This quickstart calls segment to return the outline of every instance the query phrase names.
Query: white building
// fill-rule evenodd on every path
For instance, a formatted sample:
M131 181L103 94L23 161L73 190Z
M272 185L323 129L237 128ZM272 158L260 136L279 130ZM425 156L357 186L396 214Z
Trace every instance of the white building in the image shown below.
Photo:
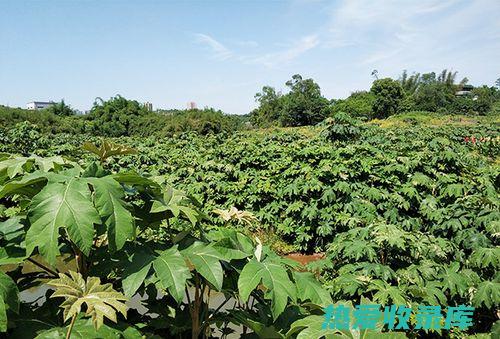
M30 110L35 110L44 109L55 104L53 101L48 102L34 101L27 104L27 109Z
M148 102L145 102L144 105L145 109L151 112L152 110L153 112L153 107L152 103Z
M187 105L187 109L190 110L197 109L197 106L195 102L188 102Z

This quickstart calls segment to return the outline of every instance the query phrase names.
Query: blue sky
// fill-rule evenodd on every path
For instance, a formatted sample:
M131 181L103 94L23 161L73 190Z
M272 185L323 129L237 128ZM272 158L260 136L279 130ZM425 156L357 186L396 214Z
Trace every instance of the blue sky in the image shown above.
M106 1L13 1L1 0L0 5L0 104L23 107L31 100L65 100L75 108L85 110L90 108L95 97L109 98L117 93L132 99L152 102L155 108L185 108L188 101L195 101L199 107L215 107L229 113L246 113L255 107L254 94L267 84L283 90L284 84L296 72L316 80L327 98L344 98L354 90L369 89L372 80L371 71L377 69L381 77L397 77L403 70L425 72L451 68L459 72L459 77L467 76L472 84L493 84L500 75L500 0L452 1L443 0L395 1L354 0L338 1L305 0L289 1Z

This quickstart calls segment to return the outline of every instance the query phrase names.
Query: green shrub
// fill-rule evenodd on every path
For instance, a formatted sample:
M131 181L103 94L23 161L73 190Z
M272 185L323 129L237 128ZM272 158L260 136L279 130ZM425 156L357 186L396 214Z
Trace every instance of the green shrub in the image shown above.
M334 101L332 108L332 114L335 114L339 112L348 112L350 116L358 118L364 118L369 119L373 117L373 112L372 107L374 103L375 99L373 93L365 91L359 91L351 94L348 98L341 100Z

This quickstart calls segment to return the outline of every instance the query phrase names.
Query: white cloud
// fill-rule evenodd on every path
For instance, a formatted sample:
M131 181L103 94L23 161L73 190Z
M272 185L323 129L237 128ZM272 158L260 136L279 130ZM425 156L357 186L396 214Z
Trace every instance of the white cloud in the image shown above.
M207 45L210 49L214 58L221 60L234 59L246 64L259 64L271 68L280 65L289 63L303 54L319 45L320 41L317 35L310 35L302 37L291 44L283 44L283 49L279 51L266 53L259 55L237 54L209 35L199 33L196 34L197 42ZM260 46L256 41L237 41L233 43L242 47L253 48Z
M213 57L219 60L225 60L230 58L233 56L233 52L232 52L221 43L210 36L205 34L200 33L196 33L198 34L195 34L197 42L200 43L204 44L209 47L212 53L213 53Z
M259 46L258 42L251 40L242 40L240 41L236 41L235 43L240 46L243 47L255 48Z
M332 12L331 19L322 37L325 42L324 47L335 48L352 47L353 58L365 66L391 68L398 72L405 68L420 67L430 68L437 67L448 67L458 60L470 57L476 51L480 49L489 50L493 46L499 47L499 41L492 38L500 35L500 22L497 17L500 13L500 4L499 0L455 1L448 0L398 1L345 0L331 7Z
M286 64L292 61L308 51L318 46L320 42L318 35L310 35L301 38L288 47L281 51L268 53L261 56L246 57L242 57L241 60L247 63L251 63L260 64L270 68L274 67L278 65Z

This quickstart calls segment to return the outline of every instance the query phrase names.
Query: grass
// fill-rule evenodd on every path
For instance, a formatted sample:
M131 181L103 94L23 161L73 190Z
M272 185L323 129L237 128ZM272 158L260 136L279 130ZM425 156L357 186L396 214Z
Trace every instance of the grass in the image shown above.
M398 114L385 119L374 119L368 122L370 124L375 124L383 128L402 128L414 125L433 126L441 126L445 125L452 126L470 126L484 124L500 124L500 115L477 116L457 115L446 115L430 112L409 112L407 113Z

